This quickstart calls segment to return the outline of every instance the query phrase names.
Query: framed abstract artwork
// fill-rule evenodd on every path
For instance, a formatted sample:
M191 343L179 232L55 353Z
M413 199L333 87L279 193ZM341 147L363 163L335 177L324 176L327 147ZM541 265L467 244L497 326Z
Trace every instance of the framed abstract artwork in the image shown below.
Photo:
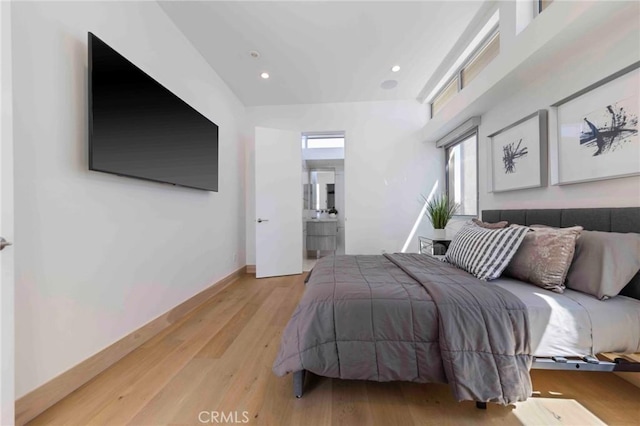
M639 62L588 87L567 98L554 104L556 126L552 151L555 157L556 168L554 181L560 185L629 176L640 174L640 141L638 135L638 118L640 110L640 62Z
M490 151L492 182L491 186L492 192L501 192L546 186L547 180L547 140L548 130L546 110L540 110L490 135Z

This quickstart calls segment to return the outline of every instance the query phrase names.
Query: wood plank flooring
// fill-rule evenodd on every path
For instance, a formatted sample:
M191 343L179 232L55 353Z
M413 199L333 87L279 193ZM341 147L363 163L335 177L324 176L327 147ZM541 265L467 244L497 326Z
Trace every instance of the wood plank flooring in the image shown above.
M34 419L30 424L109 425L193 425L244 422L254 425L523 425L587 425L592 424L637 425L640 418L640 389L611 373L532 371L535 397L525 402L506 407L490 404L487 410L477 410L472 402L456 403L447 385L400 383L383 383L335 380L308 375L304 398L297 400L292 397L292 377L278 378L270 370L279 347L280 336L303 291L303 275L258 280L247 274L180 322L165 330L88 383Z

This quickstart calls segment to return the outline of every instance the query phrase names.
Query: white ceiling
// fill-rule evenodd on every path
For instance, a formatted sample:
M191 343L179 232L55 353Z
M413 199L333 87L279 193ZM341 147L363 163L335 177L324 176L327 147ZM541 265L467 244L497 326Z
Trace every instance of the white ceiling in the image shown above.
M170 1L160 3L163 9L246 106L383 100L416 98L421 89L482 5L482 1L412 1L306 2ZM385 90L380 87L382 81L396 79L399 83L394 89ZM252 59L249 52L256 49L262 56L258 59ZM402 66L399 72L393 73L389 70L395 64ZM259 77L266 70L271 76L267 81Z

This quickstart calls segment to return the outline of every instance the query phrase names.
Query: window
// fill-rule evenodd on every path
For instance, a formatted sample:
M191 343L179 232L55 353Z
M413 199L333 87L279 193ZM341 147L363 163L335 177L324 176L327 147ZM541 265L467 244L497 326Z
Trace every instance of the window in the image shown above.
M469 134L448 145L445 149L446 171L446 191L449 199L460 205L455 215L473 216L477 216L478 212L478 185L477 162L477 134L475 130L472 134Z
M431 103L432 117L441 110L443 106L465 87L499 54L500 48L500 34L497 30L481 46L475 54L471 57L454 77L447 86L438 93Z
M311 149L316 148L344 148L344 137L341 138L315 138L307 139L307 148Z
M334 135L303 135L302 140L302 148L305 149L330 148L344 148L344 135Z
M431 105L432 111L432 115L434 115L441 110L444 105L458 92L458 77L456 76L434 99Z
M468 63L462 70L460 74L461 80L461 87L464 88L499 54L500 48L500 35L497 31Z
M483 27L454 63L448 71L425 99L431 106L431 117L435 116L443 107L446 103L450 100L461 90L465 87L498 55L500 50L499 15L498 9L485 24Z

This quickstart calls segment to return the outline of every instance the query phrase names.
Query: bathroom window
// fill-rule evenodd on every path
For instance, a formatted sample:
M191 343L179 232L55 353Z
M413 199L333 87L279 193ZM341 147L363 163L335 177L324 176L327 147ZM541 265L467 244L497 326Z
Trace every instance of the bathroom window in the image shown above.
M305 149L340 148L344 148L345 143L345 139L343 135L303 135L302 140L302 148Z

